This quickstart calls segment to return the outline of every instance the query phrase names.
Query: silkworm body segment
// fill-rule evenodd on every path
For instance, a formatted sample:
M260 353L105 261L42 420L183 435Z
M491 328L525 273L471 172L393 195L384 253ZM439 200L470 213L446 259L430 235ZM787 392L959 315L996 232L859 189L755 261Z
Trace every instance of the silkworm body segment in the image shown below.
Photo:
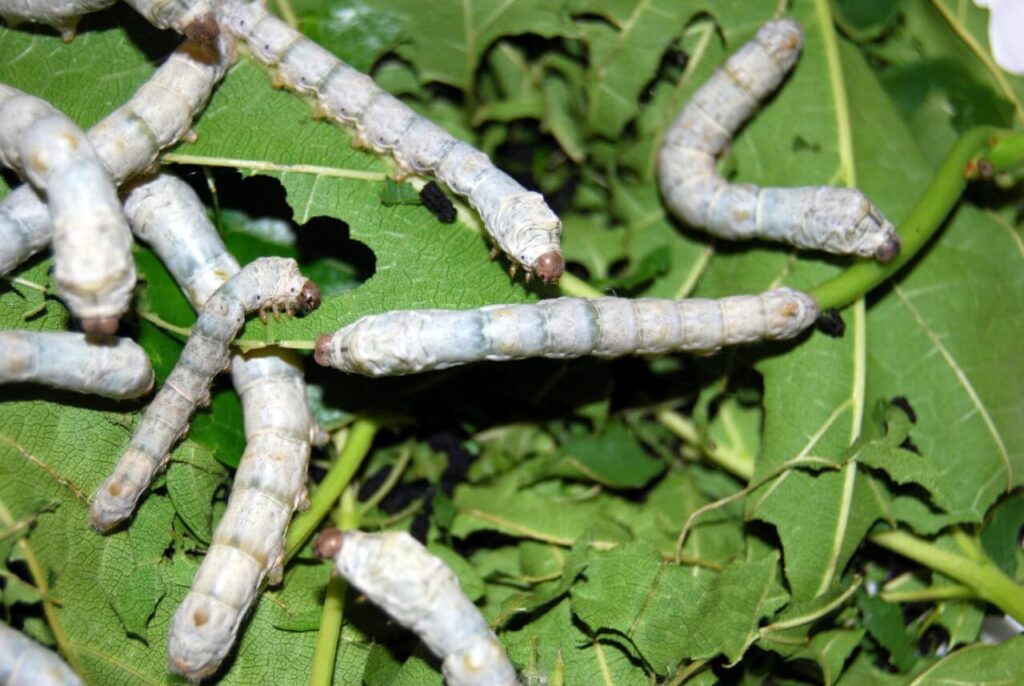
M818 306L809 295L782 287L759 295L730 297L717 300L692 299L680 300L605 298L593 299L559 298L528 305L494 305L467 311L431 310L400 311L365 317L333 334L319 337L315 359L322 365L369 376L410 374L484 360L501 361L534 357L562 359L590 355L606 358L635 354L661 354L673 351L713 352L723 346L794 337L815 321Z
M67 332L46 332L0 331L0 383L31 382L66 390L118 399L134 398L146 394L152 387L154 378L152 367L143 349L129 339L115 339L110 343L90 343L83 334Z
M11 27L23 22L33 22L52 26L60 32L63 39L67 42L73 40L78 20L81 15L100 10L113 5L116 0L0 0L0 15Z
M322 557L332 557L337 571L396 621L416 633L427 647L442 660L442 670L449 686L511 686L519 683L515 671L500 642L478 609L464 594L454 573L446 564L405 532L389 532L370 534L354 531L341 532L333 529L322 532L314 547Z
M734 134L756 111L761 101L776 89L796 62L803 41L799 24L788 18L765 24L753 39L740 48L694 95L669 128L659 154L658 169L661 191L668 206L690 224L727 239L762 238L786 242L804 248L890 260L899 253L899 240L894 227L859 190L833 187L763 188L749 184L730 184L716 172L716 158L729 144Z
M204 307L177 364L136 427L129 446L111 475L94 496L91 514L92 526L101 531L109 530L129 517L139 499L157 472L165 466L171 448L187 431L189 421L197 406L209 402L209 388L214 377L228 366L229 358L228 346L240 329L248 313L270 309L274 312L310 311L319 305L319 294L314 285L302 276L294 260L282 258L260 258L251 263L214 293Z
M55 279L58 290L70 309L82 322L83 329L90 333L113 334L119 317L127 309L135 282L135 269L131 254L131 235L123 215L113 182L84 133L69 119L46 102L8 86L0 85L0 163L19 171L38 192L46 194L53 230L52 238L55 263Z
M7 686L82 686L82 681L58 655L4 623L0 621L0 684Z
M464 195L480 214L493 240L514 262L548 283L556 283L565 267L560 247L561 222L538 193L528 191L495 166L484 153L459 140L378 87L369 76L362 74L270 14L258 3L223 0L216 5L225 29L246 41L253 56L261 63L276 69L276 81L300 94L314 95L319 113L341 124L355 125L357 141L378 151L392 153L401 170L435 175L457 194Z

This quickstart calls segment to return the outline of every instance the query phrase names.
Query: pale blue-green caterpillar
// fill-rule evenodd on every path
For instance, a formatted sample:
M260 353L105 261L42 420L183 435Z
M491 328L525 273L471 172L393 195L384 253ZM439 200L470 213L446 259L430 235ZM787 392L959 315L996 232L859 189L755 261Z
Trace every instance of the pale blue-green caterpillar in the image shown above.
M306 503L306 472L316 426L308 404L300 360L287 351L262 350L230 357L234 387L242 399L247 444L233 482L230 498L190 591L174 615L167 640L170 669L195 681L215 672L236 641L241 623L256 599L263 581L279 584L282 574L284 536L293 511ZM165 172L132 186L125 200L125 210L134 233L158 255L197 311L220 286L240 270L207 216L204 206L188 184Z
M0 621L0 683L4 686L82 686L83 682L58 655L4 623Z
M77 125L47 102L0 83L0 163L19 172L37 193L45 195L53 229L54 277L58 293L87 333L110 335L116 331L119 319L129 306L136 278L134 262L131 255L132 238L113 181L94 148Z
M135 398L145 394L152 388L154 377L150 362L144 350L129 339L116 338L111 341L89 342L84 334L69 332L37 332L0 330L0 383L36 383L65 390L117 399Z
M396 311L364 317L332 334L323 334L317 341L315 359L321 365L368 376L402 375L447 368L480 360L501 361L538 357L565 359L589 355L605 358L685 351L710 353L724 346L792 338L814 323L818 312L816 301L805 293L781 287L758 295L734 296L716 300L698 299L557 298L532 304L496 305L465 311L437 310Z
M194 43L187 42L178 48L136 92L129 101L96 124L86 135L106 169L117 185L155 165L160 151L188 135L193 119L205 105L212 91L234 59L231 43L222 36L216 57ZM29 184L14 190L0 202L0 275L6 274L32 255L49 245L53 237L53 227L47 205Z
M693 226L720 237L733 240L760 238L788 243L801 248L872 257L883 262L895 258L901 244L893 226L860 190L834 187L763 188L749 184L730 184L717 173L716 160L742 125L755 113L761 101L776 89L798 59L803 39L799 24L790 18L765 23L753 40L741 47L692 97L669 128L659 153L658 174L663 198L672 211Z
M454 192L467 198L479 213L495 244L517 265L548 283L556 283L565 268L560 246L561 222L538 193L528 191L493 164L487 155L455 137L377 86L372 78L356 70L269 13L260 2L217 0L215 6L224 29L246 42L254 59L275 70L275 81L300 94L315 96L319 114L337 123L355 125L357 142L394 156L401 172L432 173Z
M130 517L138 500L156 475L166 464L173 445L186 434L191 416L197 407L209 402L209 389L214 377L229 365L229 345L244 323L247 314L257 311L265 318L267 311L292 313L313 311L319 304L319 290L301 274L295 260L267 256L253 261L223 285L206 302L175 367L137 425L128 447L111 475L94 495L90 518L94 527L103 533L110 530Z
M313 547L319 557L333 560L336 571L401 625L415 632L427 647L442 660L442 669L447 686L517 686L520 682L503 646L479 610L465 595L454 572L445 563L407 533L394 531L370 534L360 532L329 529L321 533Z

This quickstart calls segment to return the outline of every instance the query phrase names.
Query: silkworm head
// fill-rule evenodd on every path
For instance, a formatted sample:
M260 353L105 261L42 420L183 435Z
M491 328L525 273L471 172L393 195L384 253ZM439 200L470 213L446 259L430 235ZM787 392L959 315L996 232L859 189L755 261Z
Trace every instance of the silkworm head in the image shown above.
M302 287L299 298L299 306L300 310L303 314L307 314L315 310L319 307L321 300L320 291L316 284L311 281L307 280Z
M549 251L538 258L534 269L539 278L546 284L551 285L556 284L564 271L565 264L564 259L561 253L556 251Z
M95 317L86 317L81 320L81 326L83 331L89 336L106 337L114 335L118 328L119 317L106 316L104 317L99 316Z
M343 535L340 530L331 528L324 531L318 536L314 544L314 551L317 556L322 559L334 559L340 552L343 542Z
M218 37L220 32L218 24L215 17L211 11L198 17L188 24L184 29L184 33L191 41L204 46L212 46Z
M317 338L314 358L317 363L323 366L330 366L330 361L329 348L332 336L333 335L324 333Z
M899 237L894 235L880 245L875 252L876 259L880 262L889 262L900 254L901 244Z

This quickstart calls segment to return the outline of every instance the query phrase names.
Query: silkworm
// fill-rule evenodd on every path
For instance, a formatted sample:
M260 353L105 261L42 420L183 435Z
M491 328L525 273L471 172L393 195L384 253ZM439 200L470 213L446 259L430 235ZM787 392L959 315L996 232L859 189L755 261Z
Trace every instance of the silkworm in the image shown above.
M302 368L293 356L284 357L285 351L264 350L231 356L233 384L242 399L247 445L236 475L228 504L188 595L175 613L168 638L170 669L195 681L215 672L235 642L240 626L266 577L272 585L281 582L284 538L292 512L306 501L305 483L311 443L316 428L306 397ZM199 309L222 283L240 270L207 217L201 201L186 183L169 174L162 173L133 187L125 199L125 210L133 230L159 256L195 308Z
M74 37L78 20L81 15L104 9L114 4L117 0L0 0L0 16L8 25L13 27L23 22L39 23L51 26L58 30L65 42L70 42Z
M565 359L589 355L605 358L636 354L662 354L674 351L714 352L723 346L794 337L814 322L819 308L813 298L801 292L781 287L758 295L726 297L718 300L696 299L679 300L606 298L591 299L558 298L525 305L493 305L466 311L436 310L399 311L364 317L332 334L323 334L317 341L315 359L319 364L367 376L401 375L446 368L481 360L502 361L535 357Z
M82 686L82 681L58 655L4 623L0 621L0 684L7 686Z
M234 59L233 43L221 36L216 57L197 44L187 42L178 48L136 92L130 100L90 129L87 137L116 184L120 185L127 179L155 165L160 150L177 142L189 132L193 119L205 105L213 88ZM31 186L23 185L10 193L0 204L0 276L7 273L51 242L53 231L50 214L45 203Z
M315 543L315 552L319 557L332 559L338 573L403 626L412 630L434 654L442 659L442 669L447 686L510 686L520 683L501 643L477 608L464 594L454 573L444 562L405 532L367 533L329 529L320 534Z
M47 102L0 83L0 163L18 171L38 193L45 194L53 228L54 276L58 292L87 333L114 334L119 318L128 308L135 282L135 270L131 252L131 236L112 180L84 133L69 119Z
M499 248L509 256L514 268L521 265L529 275L534 273L547 283L556 283L565 268L560 246L561 222L546 204L541 194L528 191L494 165L485 154L453 136L377 86L374 81L268 13L259 2L248 3L237 0L220 0L216 5L223 28L246 42L255 60L276 70L275 81L298 93L316 97L318 113L340 124L354 124L357 142L380 152L392 153L402 172L432 173L454 192L467 198L483 219L486 228Z
M269 309L276 315L283 309L287 313L311 311L319 305L319 292L315 285L302 276L295 261L287 258L266 257L255 260L219 288L206 303L194 326L177 364L136 427L128 447L110 476L94 496L91 512L92 525L99 531L108 531L130 516L139 498L157 472L165 466L172 446L186 433L191 415L199 405L209 403L209 388L214 377L229 365L229 345L240 329L247 314L259 310L262 318Z
M753 115L761 101L776 89L797 60L803 40L799 24L790 18L766 23L751 41L742 46L695 94L668 129L658 159L658 175L663 198L671 210L687 222L725 239L761 238L785 242L803 248L871 257L883 262L895 258L901 244L893 226L860 190L834 187L764 188L748 184L729 184L716 172L716 159L740 127Z
M443 223L453 223L458 215L452 202L444 192L435 182L431 181L424 185L419 194L422 204Z
M83 334L67 332L37 332L0 330L0 383L37 383L65 390L117 399L135 398L145 394L152 388L154 376L150 362L144 350L129 339L115 339L109 342L90 343Z
M171 29L183 34L196 43L207 45L213 44L219 35L219 27L214 14L205 0L125 0L128 4L155 26L164 29Z

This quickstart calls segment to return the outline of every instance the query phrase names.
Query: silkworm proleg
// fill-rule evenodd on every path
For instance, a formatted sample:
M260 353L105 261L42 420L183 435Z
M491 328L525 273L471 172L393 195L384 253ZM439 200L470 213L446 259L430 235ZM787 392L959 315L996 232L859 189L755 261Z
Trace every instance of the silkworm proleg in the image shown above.
M560 246L561 222L546 204L541 194L527 190L495 166L485 154L453 136L377 86L371 77L359 72L266 11L261 3L236 0L218 0L215 6L225 29L246 42L255 60L276 70L275 80L297 93L314 95L320 113L339 124L355 125L357 141L379 152L393 154L402 172L432 173L456 193L465 197L479 213L494 242L513 262L548 283L556 283L565 268Z
M726 239L761 238L785 242L803 248L843 254L855 254L884 261L892 260L899 252L900 243L894 227L859 189L830 187L764 188L749 184L730 184L716 172L716 160L740 127L754 114L761 101L776 89L797 61L803 39L799 24L790 18L766 23L752 40L741 47L692 97L669 128L659 153L658 174L663 198L671 210L692 225Z
M168 639L170 669L196 681L215 672L236 641L240 625L252 605L265 579L278 584L282 573L284 535L291 515L305 500L306 472L315 425L308 405L302 367L287 351L262 350L231 356L232 380L242 399L247 445L236 474L227 507L214 533L212 543L196 575L191 590L174 615ZM201 201L186 183L164 172L133 187L125 199L125 210L134 232L159 256L197 311L218 287L240 269L207 217Z
M88 333L114 334L120 317L128 308L135 282L135 268L131 253L132 240L113 181L86 136L77 125L47 102L0 83L0 163L18 171L38 193L45 194L53 227L54 277L59 294Z
M136 503L155 475L167 462L171 448L187 431L189 421L196 407L209 401L209 388L214 377L229 365L229 345L242 326L247 314L259 310L262 316L268 309L277 312L310 311L319 305L319 293L315 285L303 277L293 259L267 257L253 261L218 289L207 302L198 318L177 364L136 427L128 447L110 476L94 496L91 512L92 526L101 531L108 531L129 517Z
M205 105L213 88L221 78L234 58L232 43L222 35L216 57L200 46L188 42L179 47L136 92L130 100L90 129L87 137L117 185L154 166L160 151L186 136L194 118ZM50 243L53 233L50 215L45 203L30 185L26 184L12 191L0 204L0 275L5 274Z
M0 383L37 383L66 390L118 399L136 398L147 393L153 386L153 371L145 351L131 340L119 338L109 342L97 343L87 341L83 334L68 332L35 332L0 330Z
M511 686L519 683L515 670L502 645L477 607L466 597L453 571L439 558L405 532L367 533L330 529L321 533L314 544L317 556L332 559L338 573L400 624L416 633L426 646L442 660L442 670L448 686Z
M82 681L74 672L57 654L4 623L0 621L0 684L7 686L82 686Z
M318 338L315 357L318 364L369 376L411 374L484 360L503 361L536 357L564 359L590 355L607 358L636 354L645 355L680 351L713 352L724 346L794 337L814 322L818 308L813 298L796 290L781 288L754 295L728 297L717 300L697 299L675 300L610 298L557 298L532 304L493 305L473 310L420 310L398 311L364 317L332 334L325 334Z
M0 15L10 27L16 26L23 22L40 23L57 29L65 42L70 42L74 37L78 20L82 15L107 8L114 4L117 0L0 0Z

